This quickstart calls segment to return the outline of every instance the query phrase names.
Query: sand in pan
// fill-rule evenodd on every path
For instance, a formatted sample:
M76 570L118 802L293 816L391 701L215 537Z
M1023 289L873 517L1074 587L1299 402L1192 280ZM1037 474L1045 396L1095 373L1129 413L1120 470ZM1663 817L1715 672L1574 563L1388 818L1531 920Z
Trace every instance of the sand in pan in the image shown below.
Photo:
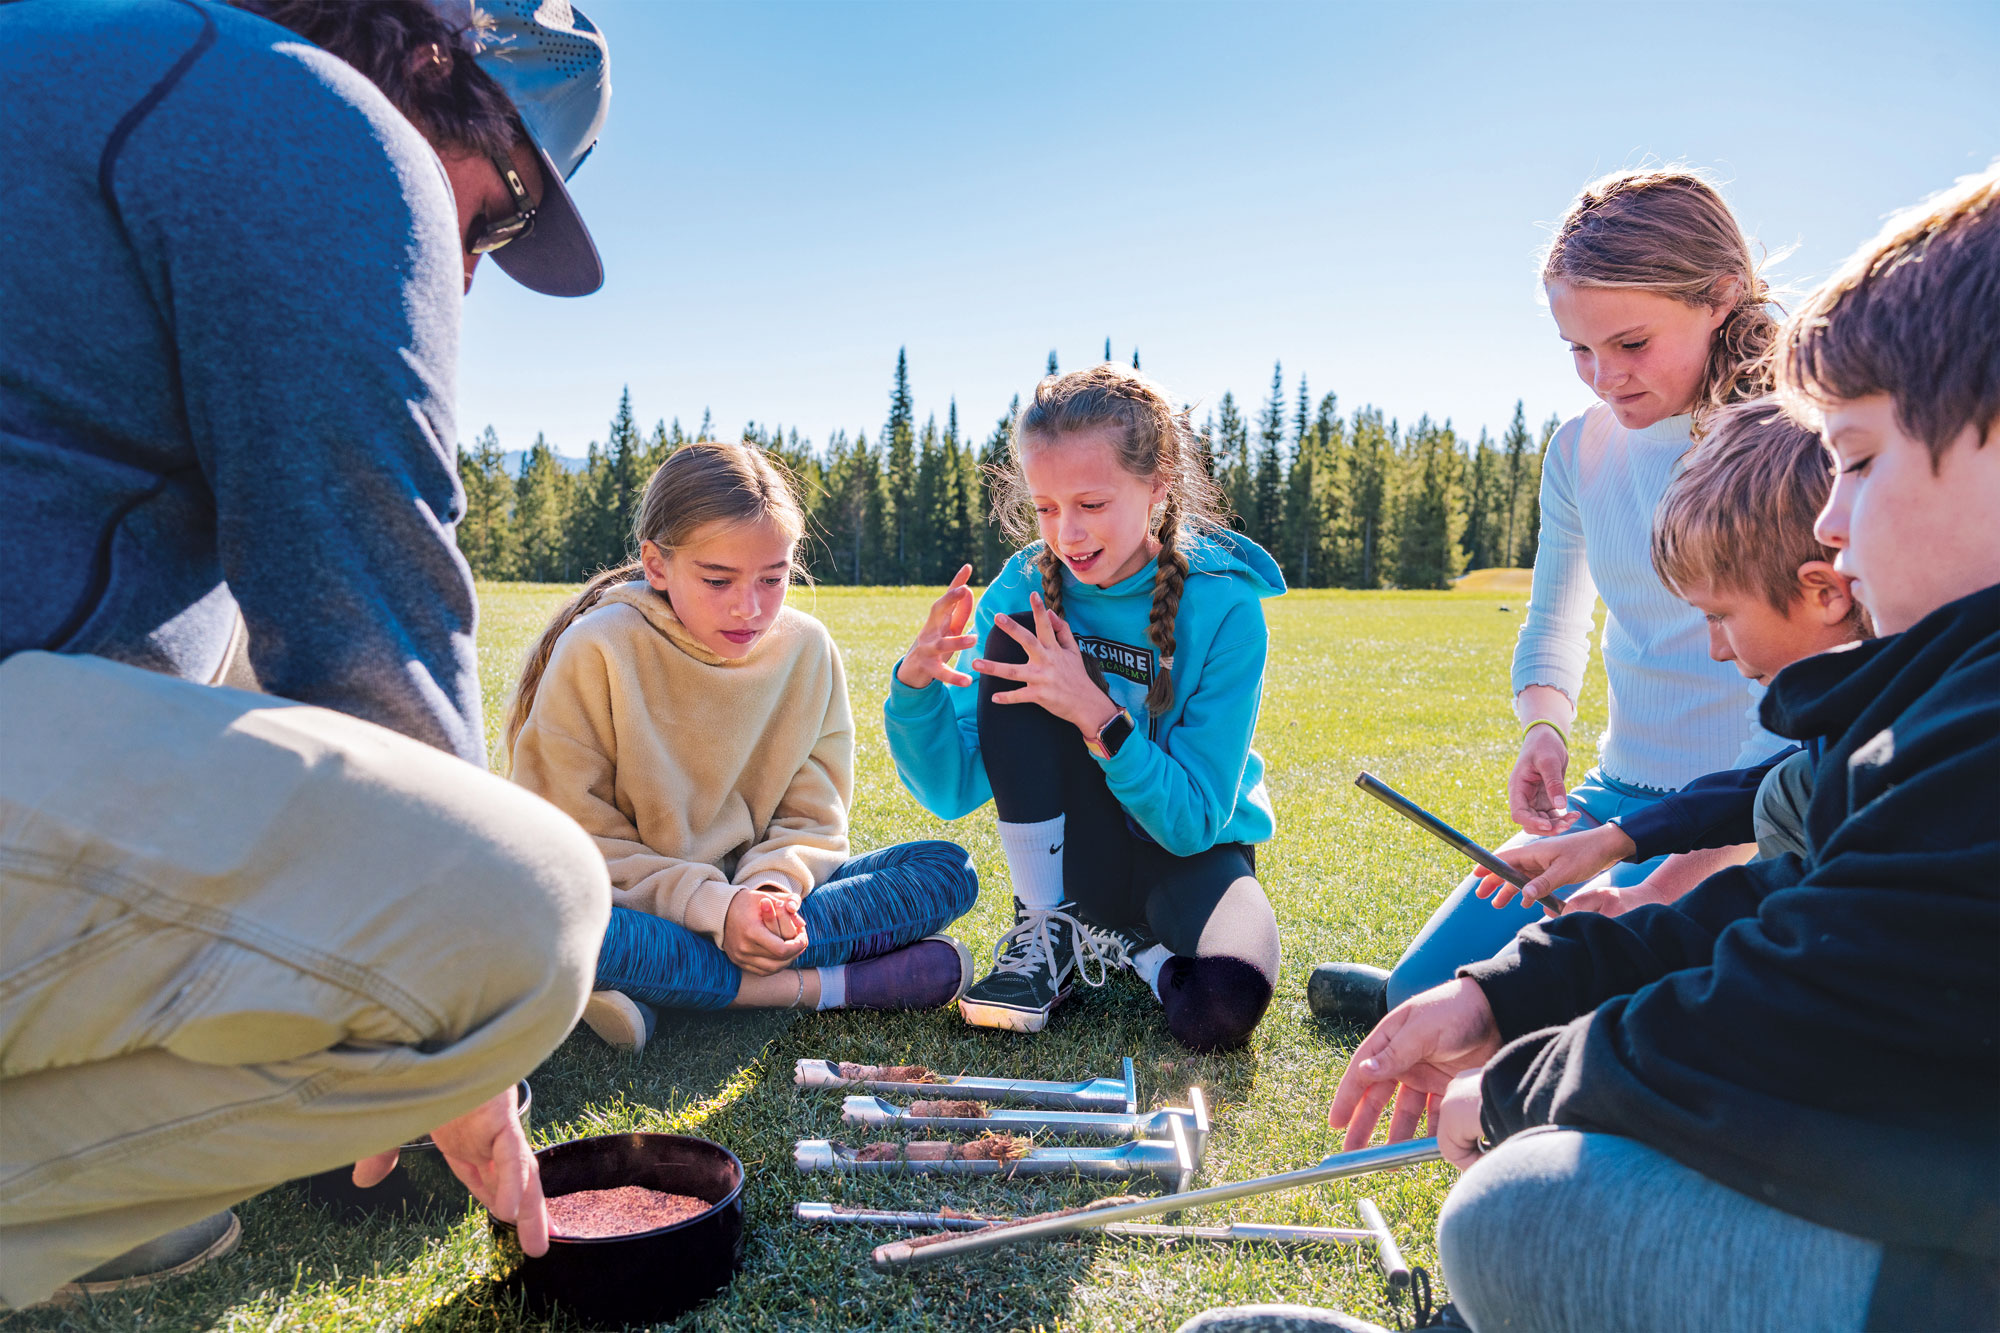
M569 1238L601 1238L633 1234L668 1226L709 1210L713 1205L702 1199L636 1186L623 1186L614 1188L579 1191L547 1199L552 1234Z

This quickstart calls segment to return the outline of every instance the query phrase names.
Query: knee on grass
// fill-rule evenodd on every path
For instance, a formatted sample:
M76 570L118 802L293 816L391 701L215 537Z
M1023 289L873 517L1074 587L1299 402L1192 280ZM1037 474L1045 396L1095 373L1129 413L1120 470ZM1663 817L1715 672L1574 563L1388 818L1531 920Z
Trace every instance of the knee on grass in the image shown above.
M1169 1033L1189 1048L1202 1052L1240 1047L1247 1040L1270 1005L1274 985L1262 970L1244 960L1230 956L1180 957L1169 958L1162 971L1159 988Z
M979 885L976 870L969 852L957 844L941 840L927 840L910 844L910 865L918 870L925 882L934 886L940 895L940 905L955 920L970 911L976 903Z

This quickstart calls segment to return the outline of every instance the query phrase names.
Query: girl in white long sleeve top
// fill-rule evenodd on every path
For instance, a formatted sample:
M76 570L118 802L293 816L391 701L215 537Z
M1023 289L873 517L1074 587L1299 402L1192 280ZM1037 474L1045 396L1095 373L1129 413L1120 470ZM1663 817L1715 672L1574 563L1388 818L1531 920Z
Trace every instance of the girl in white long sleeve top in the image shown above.
M1619 172L1584 189L1558 229L1542 271L1552 313L1583 380L1602 401L1558 430L1545 455L1541 494L1542 523L1529 611L1517 646L1511 678L1523 742L1508 782L1510 813L1524 831L1515 842L1612 820L1709 771L1762 760L1784 746L1755 723L1755 693L1728 663L1709 660L1704 618L1660 584L1648 552L1654 508L1710 412L1768 388L1760 357L1774 330L1766 291L1737 222L1709 182L1684 169ZM1314 1007L1359 1017L1450 979L1458 967L1493 955L1543 909L1518 903L1497 908L1473 895L1474 876L1446 898L1389 976L1350 964L1324 964L1313 990L1342 1000ZM1609 608L1603 639L1610 721L1599 741L1599 763L1569 786L1570 734L1588 655L1591 616L1598 595ZM1699 854L1669 871L1697 875L1730 859L1727 852ZM1614 867L1608 882L1633 885L1658 867L1649 863Z

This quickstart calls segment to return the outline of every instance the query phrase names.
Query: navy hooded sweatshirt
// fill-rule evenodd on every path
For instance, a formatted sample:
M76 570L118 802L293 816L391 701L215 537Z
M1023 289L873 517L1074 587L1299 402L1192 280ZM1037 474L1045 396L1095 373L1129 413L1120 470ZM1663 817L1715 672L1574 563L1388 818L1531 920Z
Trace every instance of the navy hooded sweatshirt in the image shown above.
M1645 907L1615 918L1574 913L1524 929L1517 952L1459 970L1482 986L1508 1045L1488 1064L1482 1081L1484 1131L1493 1140L1546 1124L1628 1136L1768 1206L1885 1245L1869 1328L2000 1328L2000 584L1942 607L1902 634L1804 660L1779 673L1761 707L1765 727L1782 736L1828 736L1806 820L1810 859L1790 855L1721 871L1674 905Z

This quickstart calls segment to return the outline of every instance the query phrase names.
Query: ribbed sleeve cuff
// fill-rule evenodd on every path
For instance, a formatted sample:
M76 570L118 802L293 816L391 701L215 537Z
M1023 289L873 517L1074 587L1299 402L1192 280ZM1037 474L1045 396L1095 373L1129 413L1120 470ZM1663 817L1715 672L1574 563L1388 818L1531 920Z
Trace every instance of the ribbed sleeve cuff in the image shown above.
M935 681L923 688L912 687L903 682L897 673L902 661L900 657L890 670L890 685L885 704L886 711L897 718L920 719L941 708L950 709L948 686Z
M718 880L710 880L697 885L688 896L682 922L688 929L708 937L718 948L722 946L727 913L730 905L741 888Z

